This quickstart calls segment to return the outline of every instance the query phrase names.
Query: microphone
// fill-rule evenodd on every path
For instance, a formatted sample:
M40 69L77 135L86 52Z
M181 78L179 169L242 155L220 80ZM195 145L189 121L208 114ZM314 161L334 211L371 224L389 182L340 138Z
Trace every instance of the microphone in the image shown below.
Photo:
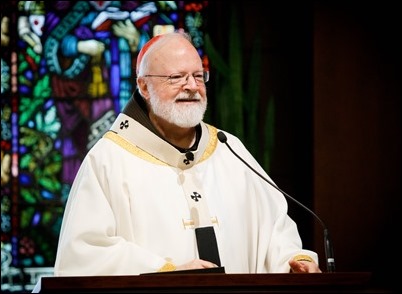
M268 179L262 175L252 167L242 158L233 150L227 142L227 138L225 134L221 131L217 132L217 136L220 142L225 144L234 155L239 159L249 168L261 178L277 190L285 195L289 199L291 200L314 216L319 222L322 226L324 231L324 239L325 253L327 272L335 272L335 261L334 257L332 244L330 236L329 231L324 223L313 211L297 200L285 192Z

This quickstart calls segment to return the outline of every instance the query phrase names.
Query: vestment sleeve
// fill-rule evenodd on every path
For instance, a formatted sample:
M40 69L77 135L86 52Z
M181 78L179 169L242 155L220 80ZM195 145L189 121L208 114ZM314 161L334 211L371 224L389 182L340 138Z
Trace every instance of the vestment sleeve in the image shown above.
M138 274L146 272L156 272L165 265L166 260L137 245L133 235L130 221L125 222L124 226L117 226L117 220L112 208L113 202L109 193L108 185L112 179L104 179L107 175L106 170L110 162L100 160L90 152L84 160L76 176L65 208L63 224L61 228L57 254L54 271L56 276L87 275L117 275ZM118 201L127 201L127 203L120 203L116 208L122 210L130 210L129 200L121 196ZM126 211L118 211L114 212L129 215Z

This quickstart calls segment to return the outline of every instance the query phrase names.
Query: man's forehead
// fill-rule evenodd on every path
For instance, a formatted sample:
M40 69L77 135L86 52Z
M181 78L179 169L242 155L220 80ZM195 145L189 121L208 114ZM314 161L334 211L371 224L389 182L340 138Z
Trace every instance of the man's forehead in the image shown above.
M162 35L157 35L152 38L146 43L144 45L141 49L137 57L136 69L136 73L138 74L141 62L144 55L153 44L160 39Z

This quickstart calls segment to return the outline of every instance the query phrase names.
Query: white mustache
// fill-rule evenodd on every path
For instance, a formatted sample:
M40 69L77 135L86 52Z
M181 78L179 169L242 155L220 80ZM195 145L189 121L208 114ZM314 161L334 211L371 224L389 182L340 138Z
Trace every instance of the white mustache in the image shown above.
M194 101L192 100L200 101L202 97L201 96L199 93L196 93L196 94L188 96L189 95L176 97L175 101Z

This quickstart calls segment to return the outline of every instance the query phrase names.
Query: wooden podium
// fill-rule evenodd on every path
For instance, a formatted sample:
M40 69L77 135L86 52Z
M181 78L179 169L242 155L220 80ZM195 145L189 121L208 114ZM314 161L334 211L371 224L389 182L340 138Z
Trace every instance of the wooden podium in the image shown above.
M207 273L198 274L186 273L177 273L131 276L103 276L59 277L43 277L41 281L41 288L40 293L70 293L74 292L83 293L368 293L370 284L371 273L361 272L340 272L333 273L306 274L302 273L276 274L241 274Z

